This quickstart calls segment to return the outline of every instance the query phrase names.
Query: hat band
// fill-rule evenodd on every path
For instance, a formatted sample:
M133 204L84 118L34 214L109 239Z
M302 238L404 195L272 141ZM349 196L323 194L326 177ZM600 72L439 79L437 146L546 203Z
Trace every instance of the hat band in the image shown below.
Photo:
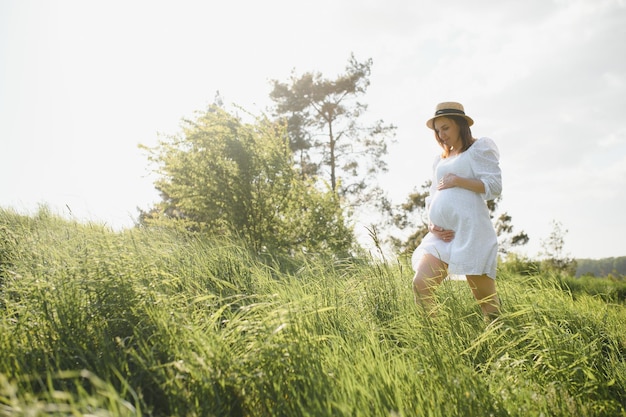
M435 116L438 116L448 114L458 114L465 115L465 113L463 110L453 109L442 109L436 111Z

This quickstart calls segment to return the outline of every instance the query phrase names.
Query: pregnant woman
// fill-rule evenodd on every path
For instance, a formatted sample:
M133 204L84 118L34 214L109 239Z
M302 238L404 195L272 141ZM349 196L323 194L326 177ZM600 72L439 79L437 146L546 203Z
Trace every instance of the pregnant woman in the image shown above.
M448 274L465 275L469 285L487 321L498 316L500 305L495 283L498 246L496 234L492 224L486 202L500 195L502 186L497 145L489 138L474 139L470 130L473 120L465 114L463 106L459 103L445 102L437 105L434 117L427 121L427 126L434 130L435 138L444 151L436 158L433 168L433 180L426 206L429 217L429 232L412 255L412 263L415 273L413 286L416 302L432 313L433 309L433 291L445 278Z

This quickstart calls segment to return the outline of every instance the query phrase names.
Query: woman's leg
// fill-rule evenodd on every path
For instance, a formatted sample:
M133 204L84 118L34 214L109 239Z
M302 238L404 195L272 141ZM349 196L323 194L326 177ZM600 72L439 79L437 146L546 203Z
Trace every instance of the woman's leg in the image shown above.
M486 319L493 319L499 315L500 311L500 301L497 294L495 280L485 275L467 275L466 277L475 298L478 302Z
M416 273L413 279L413 287L415 302L423 307L430 314L432 314L434 301L433 298L433 291L443 280L447 275L447 264L431 254L425 254L419 262Z

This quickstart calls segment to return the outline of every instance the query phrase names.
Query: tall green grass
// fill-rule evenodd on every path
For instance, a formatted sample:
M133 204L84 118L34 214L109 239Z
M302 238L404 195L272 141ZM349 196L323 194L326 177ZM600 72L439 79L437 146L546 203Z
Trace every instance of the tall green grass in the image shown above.
M241 242L213 240L161 230L112 231L100 225L85 225L61 219L44 210L31 217L0 209L0 416L72 415L125 416L489 416L626 416L626 309L599 296L577 294L575 298L558 277L517 274L502 268L498 282L504 312L500 319L486 326L465 282L446 281L438 292L438 314L433 318L425 317L413 301L410 285L412 272L403 261L392 262L301 257L289 261L261 258L247 251Z

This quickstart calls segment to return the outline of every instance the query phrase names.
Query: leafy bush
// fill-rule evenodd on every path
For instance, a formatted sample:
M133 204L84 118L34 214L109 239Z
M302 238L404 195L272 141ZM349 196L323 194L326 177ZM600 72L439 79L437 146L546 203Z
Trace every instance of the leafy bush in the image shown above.
M255 124L245 124L237 117L217 107L211 107L195 119L185 121L182 135L162 142L155 148L149 149L151 161L157 164L157 173L161 176L154 184L164 198L151 210L141 215L141 224L153 227L166 227L170 229L198 231L205 235L241 238L258 253L291 254L303 251L317 253L345 255L353 249L354 237L344 218L338 197L332 190L320 191L312 180L307 180L295 169L285 128L264 120L257 120Z
M518 274L523 276L527 276L539 274L541 269L541 263L511 252L506 255L506 257L500 260L499 269L503 272L511 274Z

